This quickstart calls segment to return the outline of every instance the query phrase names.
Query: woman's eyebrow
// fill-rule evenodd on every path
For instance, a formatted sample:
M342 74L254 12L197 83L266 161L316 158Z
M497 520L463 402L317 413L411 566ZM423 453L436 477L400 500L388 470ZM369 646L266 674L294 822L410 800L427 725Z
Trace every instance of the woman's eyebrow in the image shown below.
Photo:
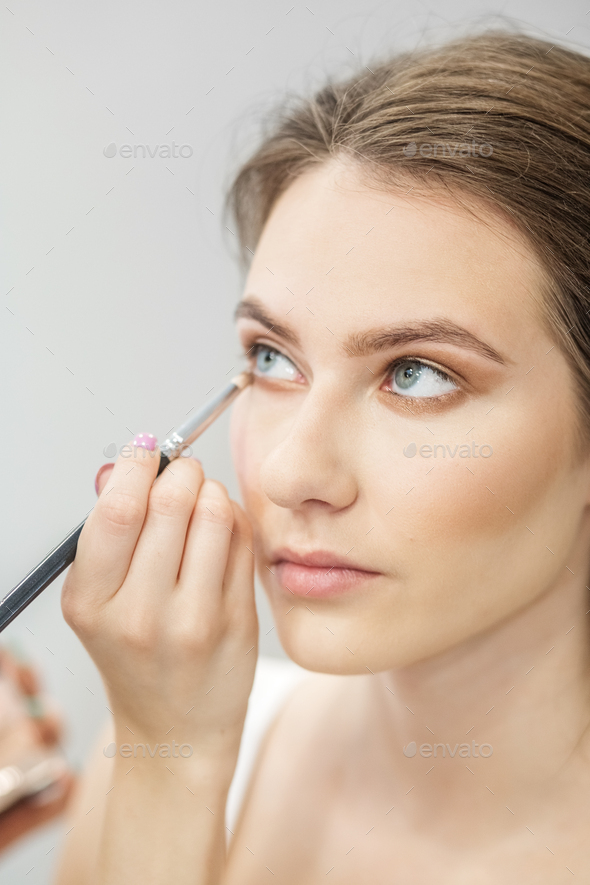
M340 343L342 349L352 357L365 357L398 346L415 342L425 341L454 344L472 350L487 358L503 365L512 364L512 360L503 356L491 346L467 330L447 318L436 318L432 320L410 322L400 326L382 327L360 333L353 333ZM268 332L272 331L297 347L301 347L300 339L294 331L273 319L255 296L249 296L238 303L233 319L250 318L266 326Z
M351 356L367 356L400 345L421 341L427 341L452 344L462 346L503 365L514 362L508 358L503 356L491 346L464 328L446 318L436 318L432 320L410 322L401 326L383 327L361 333L352 333L343 346Z
M234 320L236 321L241 318L247 318L252 319L267 327L267 332L272 331L290 343L300 348L301 344L300 340L297 334L287 327L280 324L268 315L262 303L254 296L249 296L239 302L234 313Z

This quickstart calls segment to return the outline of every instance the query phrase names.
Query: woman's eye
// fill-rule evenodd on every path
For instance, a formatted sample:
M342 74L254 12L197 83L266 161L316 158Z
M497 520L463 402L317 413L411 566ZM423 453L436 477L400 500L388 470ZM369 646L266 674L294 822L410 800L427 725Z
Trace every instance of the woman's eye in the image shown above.
M294 380L299 373L298 369L295 366L288 358L278 351L273 348L263 344L258 344L254 346L251 356L255 365L255 372L265 376L285 380Z
M401 396L418 398L437 397L455 390L457 386L447 375L427 364L414 360L405 360L396 364L390 374L389 389L394 393Z

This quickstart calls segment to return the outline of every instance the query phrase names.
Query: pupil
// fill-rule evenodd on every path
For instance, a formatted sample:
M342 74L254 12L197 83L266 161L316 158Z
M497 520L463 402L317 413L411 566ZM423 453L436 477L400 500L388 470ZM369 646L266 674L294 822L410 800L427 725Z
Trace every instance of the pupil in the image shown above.
M399 386L404 389L411 387L421 374L421 369L418 363L406 363L404 367L399 368L396 373L396 379Z
M258 358L257 362L260 369L265 370L272 366L277 355L267 348L263 350L259 351Z

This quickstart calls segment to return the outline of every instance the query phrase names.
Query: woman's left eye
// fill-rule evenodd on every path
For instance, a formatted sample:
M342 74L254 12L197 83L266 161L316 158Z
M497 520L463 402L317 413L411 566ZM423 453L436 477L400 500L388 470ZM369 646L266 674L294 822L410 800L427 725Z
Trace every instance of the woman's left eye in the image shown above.
M260 343L255 345L250 353L251 358L254 363L254 369L256 373L269 377L276 378L283 380L294 380L299 373L295 365L285 356L280 352L269 346Z
M453 382L449 376L429 365L416 360L407 359L397 363L392 369L389 375L389 390L395 394L409 398L430 398L437 397L457 389L457 385Z

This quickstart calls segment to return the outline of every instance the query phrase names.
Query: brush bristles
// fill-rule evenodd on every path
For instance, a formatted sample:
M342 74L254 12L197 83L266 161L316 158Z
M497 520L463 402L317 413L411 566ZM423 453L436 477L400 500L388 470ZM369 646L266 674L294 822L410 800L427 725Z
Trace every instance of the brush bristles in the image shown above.
M253 378L253 373L250 371L244 371L239 375L231 379L231 383L238 387L241 390L248 386L252 382Z

